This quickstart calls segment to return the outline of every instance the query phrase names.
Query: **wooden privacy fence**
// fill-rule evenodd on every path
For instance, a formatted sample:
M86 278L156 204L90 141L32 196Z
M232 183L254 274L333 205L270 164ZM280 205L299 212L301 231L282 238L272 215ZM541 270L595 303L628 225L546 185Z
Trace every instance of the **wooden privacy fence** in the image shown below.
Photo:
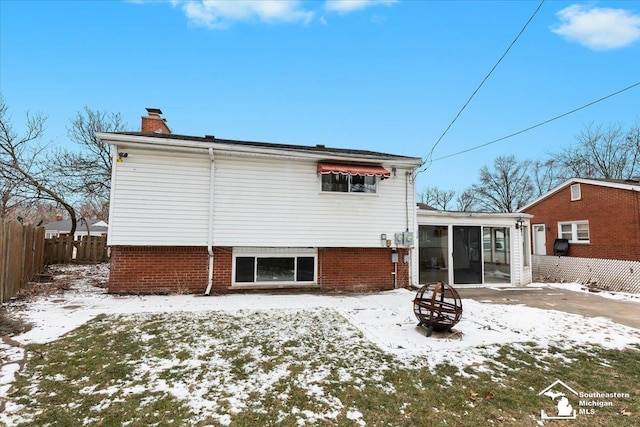
M17 221L2 222L0 228L0 302L6 302L19 291L22 286L42 271L44 264L44 228L27 225L23 225Z
M107 235L99 236L81 236L75 242L71 236L62 236L45 240L44 257L46 264L57 264L76 263L85 264L107 262L109 261L109 252L107 246Z

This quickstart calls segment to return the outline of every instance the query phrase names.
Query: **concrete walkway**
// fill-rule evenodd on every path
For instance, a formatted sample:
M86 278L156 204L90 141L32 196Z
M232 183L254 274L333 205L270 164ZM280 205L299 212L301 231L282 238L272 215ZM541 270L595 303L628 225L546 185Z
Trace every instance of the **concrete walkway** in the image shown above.
M640 329L640 298L636 301L625 301L602 297L598 293L570 291L545 286L538 288L456 288L463 299L468 298L480 302L504 304L521 304L532 307L562 311L592 317L606 317L617 323Z

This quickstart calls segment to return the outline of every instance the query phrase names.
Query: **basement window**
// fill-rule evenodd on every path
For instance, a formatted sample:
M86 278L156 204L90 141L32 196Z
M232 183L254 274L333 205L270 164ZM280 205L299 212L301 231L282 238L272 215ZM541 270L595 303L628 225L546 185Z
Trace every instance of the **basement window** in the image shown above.
M237 256L234 258L235 262L234 275L234 283L239 284L247 284L300 283L315 283L316 259L315 255L310 254L289 256L272 255L243 256Z

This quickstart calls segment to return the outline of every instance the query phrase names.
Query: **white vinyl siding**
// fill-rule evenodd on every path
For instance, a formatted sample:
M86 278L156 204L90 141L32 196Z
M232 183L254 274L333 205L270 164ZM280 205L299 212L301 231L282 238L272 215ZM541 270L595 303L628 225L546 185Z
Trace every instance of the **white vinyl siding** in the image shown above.
M173 152L169 153L156 151L135 149L120 149L128 153L128 157L114 164L116 168L114 186L115 196L112 201L110 224L109 245L116 245L204 246L207 242L207 230L209 206L209 178L210 162L207 155Z
M362 194L322 192L316 161L308 160L252 158L243 158L218 155L216 159L216 181L214 205L214 245L221 246L319 247L381 247L380 236L382 232L390 236L406 230L407 216L405 209L405 170L397 172L397 177L378 182L378 194ZM413 227L413 186L408 189L409 205L409 228Z
M254 247L381 247L380 235L385 232L389 237L408 228L413 231L414 215L413 184L406 184L405 169L398 168L397 176L378 182L377 194L335 193L322 192L316 160L276 157L260 157L249 154L229 154L215 152L215 163L213 214L213 246ZM115 164L109 240L109 245L207 246L210 187L210 160L206 151L191 153L119 147L119 151L128 151L128 157Z

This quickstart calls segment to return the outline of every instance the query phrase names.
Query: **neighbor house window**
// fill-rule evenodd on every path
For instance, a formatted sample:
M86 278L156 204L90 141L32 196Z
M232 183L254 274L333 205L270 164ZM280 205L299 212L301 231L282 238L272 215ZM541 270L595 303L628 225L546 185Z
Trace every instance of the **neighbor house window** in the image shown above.
M235 263L234 282L238 284L267 284L276 282L281 283L315 283L316 258L315 255L308 254L300 255L285 255L267 254L263 255L247 256L241 255L235 256Z
M570 186L571 197L571 201L576 201L581 199L581 189L580 184L574 184Z
M558 232L559 238L569 240L570 243L589 243L590 239L589 229L589 225L588 221L577 221L573 222L563 222L558 224Z
M322 191L332 192L359 193L377 193L377 181L376 176L348 175L329 173L327 174L322 174Z

